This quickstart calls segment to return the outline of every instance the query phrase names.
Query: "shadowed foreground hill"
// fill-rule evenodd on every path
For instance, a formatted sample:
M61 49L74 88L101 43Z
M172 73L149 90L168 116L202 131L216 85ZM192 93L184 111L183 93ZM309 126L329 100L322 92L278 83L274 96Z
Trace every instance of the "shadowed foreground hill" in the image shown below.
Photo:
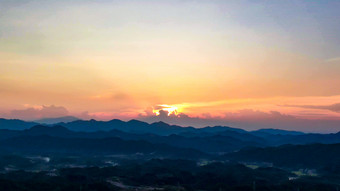
M192 149L187 149L174 147L162 144L154 144L144 141L127 141L114 137L110 138L98 139L74 138L65 138L53 137L45 135L40 136L34 136L16 137L4 140L0 142L0 147L1 149L29 154L62 154L95 155L101 155L124 154L133 155L131 154L151 155L155 157L162 157L195 158L207 157L208 155Z
M193 149L187 149L174 147L162 144L154 144L144 141L127 141L115 137L100 139L72 138L60 138L43 135L41 136L34 136L16 137L4 140L0 142L0 148L6 150L31 154L58 154L56 153L64 154L95 155L125 154L130 154L151 155L155 157L160 157L197 158L207 157L208 155Z

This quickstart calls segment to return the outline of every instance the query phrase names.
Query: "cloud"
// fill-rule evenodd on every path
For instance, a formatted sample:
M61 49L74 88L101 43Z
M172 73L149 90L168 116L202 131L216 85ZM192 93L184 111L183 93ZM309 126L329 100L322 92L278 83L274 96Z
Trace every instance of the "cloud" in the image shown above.
M288 107L294 107L301 108L312 109L316 109L327 110L335 112L340 113L340 103L334 103L336 104L326 105L281 105L279 106Z
M67 109L65 107L59 106L49 105L51 106L41 106L40 108L36 107L31 107L21 110L13 110L9 112L6 117L10 118L14 118L26 120L34 120L44 118L51 118L67 116L69 113Z
M236 122L244 124L245 122L249 122L277 121L285 121L294 120L295 118L294 116L288 115L283 114L277 111L264 112L256 110L248 109L243 109L245 110L240 110L236 112L227 112L222 116L213 116L209 113L205 113L199 117L192 117L184 113L178 113L177 115L174 113L169 114L168 110L159 110L159 115L156 115L150 111L144 112L148 115L140 115L139 118L148 122L164 121L171 124L175 124L189 126L202 127L212 125L230 125Z

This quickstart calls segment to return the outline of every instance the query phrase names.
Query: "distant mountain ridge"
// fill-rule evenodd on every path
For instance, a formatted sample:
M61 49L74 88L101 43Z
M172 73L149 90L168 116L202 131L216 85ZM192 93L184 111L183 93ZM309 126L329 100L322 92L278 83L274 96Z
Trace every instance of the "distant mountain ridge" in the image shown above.
M39 124L50 125L60 125L65 127L73 131L86 132L104 131L119 130L124 132L142 134L149 133L153 134L162 135L181 134L189 136L196 135L194 136L227 131L232 131L240 133L250 133L247 131L242 129L225 126L208 126L203 128L185 127L180 126L176 125L170 125L161 121L150 124L142 121L136 120L131 120L126 122L118 119L114 119L109 121L98 121L93 119L89 120L80 120L77 118L70 116L65 116L67 117L57 118L42 119L34 122L30 122L14 119L13 120L7 119L0 119L0 129L19 130L29 129L34 126ZM252 133L256 134L261 134L288 135L292 135L303 134L302 132L281 130L277 129L264 129L263 130L253 131ZM70 122L57 122L60 121L64 121L67 120ZM49 124L53 121L58 123Z
M27 129L39 124L56 125L60 125L65 127L73 131L85 132L106 131L115 130L119 130L125 132L142 134L147 133L155 134L160 135L166 135L184 133L188 132L211 133L229 130L240 132L247 132L244 130L230 127L226 126L219 126L200 128L189 127L185 127L174 125L170 125L161 121L157 122L151 124L137 120L131 120L126 122L121 120L115 119L108 121L98 121L93 119L89 120L73 120L77 119L73 117L68 117L66 118L59 118L47 119L39 120L35 122L28 122L20 120L15 119L17 120L0 119L0 129L18 130L22 130ZM51 120L57 121L60 120L64 120L67 119L73 121L67 122L62 122L50 124L44 122L51 122Z
M34 121L34 122L42 124L55 124L64 122L65 123L74 121L79 120L80 120L79 118L72 116L63 116L65 117L51 118L45 118L37 120Z

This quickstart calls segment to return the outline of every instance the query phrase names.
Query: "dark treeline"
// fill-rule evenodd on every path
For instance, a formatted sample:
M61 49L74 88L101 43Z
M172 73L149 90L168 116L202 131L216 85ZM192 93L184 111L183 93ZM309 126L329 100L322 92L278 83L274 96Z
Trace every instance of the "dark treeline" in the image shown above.
M252 169L240 164L216 162L201 166L194 161L182 160L166 160L154 159L143 162L137 162L131 161L121 165L113 167L62 168L53 173L41 171L36 173L32 172L18 171L8 173L0 175L0 187L4 190L155 190L159 189L172 190L247 190L299 190L304 191L322 190L324 191L337 189L336 179L333 178L333 182L323 176L317 178L313 177L303 177L293 180L288 180L293 174L284 170L269 167L263 168Z

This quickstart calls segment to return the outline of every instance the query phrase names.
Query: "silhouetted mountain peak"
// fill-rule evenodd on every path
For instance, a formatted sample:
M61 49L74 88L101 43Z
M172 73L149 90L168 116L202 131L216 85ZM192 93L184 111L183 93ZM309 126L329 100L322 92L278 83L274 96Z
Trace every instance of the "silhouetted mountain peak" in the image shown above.
M30 133L41 134L45 134L45 133L49 134L53 134L58 133L58 134L63 133L68 133L71 131L69 130L65 127L59 125L53 126L49 126L37 125L35 126L34 126L29 129L25 130L26 132Z
M113 119L109 121L107 122L124 122L122 120L118 119Z
M260 129L252 132L255 133L265 133L275 135L301 135L305 134L303 132L295 131L284 130L280 129L275 129L270 128L266 129Z
M141 121L133 119L127 122L127 123L139 125L150 125L148 123Z
M229 127L230 126L208 126L200 129L200 130L204 132L217 132L228 131L232 131L245 133L248 132L242 129Z
M170 126L170 125L162 121L157 121L159 122L155 122L150 125L164 126Z
M25 131L31 131L34 130L32 131L44 129L48 126L40 125L41 124L37 125L36 125Z

